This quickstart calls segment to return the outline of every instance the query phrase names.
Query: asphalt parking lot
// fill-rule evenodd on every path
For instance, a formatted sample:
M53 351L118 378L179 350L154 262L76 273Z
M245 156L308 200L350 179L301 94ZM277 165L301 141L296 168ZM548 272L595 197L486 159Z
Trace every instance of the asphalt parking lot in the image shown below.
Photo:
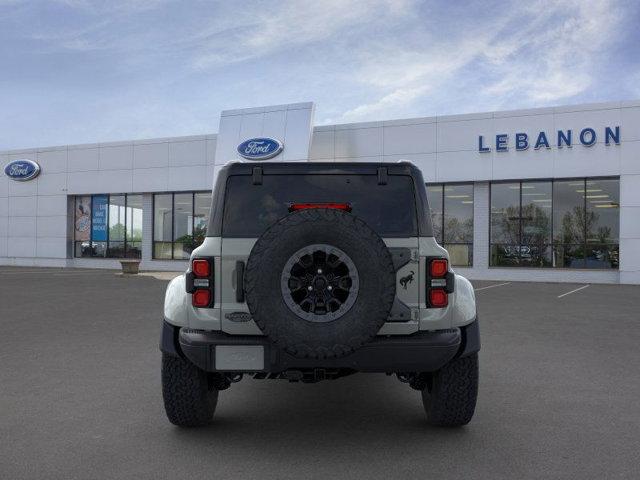
M480 393L475 417L466 428L447 430L426 426L419 393L385 375L359 375L312 385L292 384L283 381L246 379L221 394L215 422L209 429L180 430L165 419L161 398L158 342L165 281L150 277L121 277L110 271L68 270L0 267L0 478L94 479L101 478L261 478L265 479L346 478L408 478L565 479L640 478L640 286L594 285L563 295L584 285L489 282L476 282L482 333Z

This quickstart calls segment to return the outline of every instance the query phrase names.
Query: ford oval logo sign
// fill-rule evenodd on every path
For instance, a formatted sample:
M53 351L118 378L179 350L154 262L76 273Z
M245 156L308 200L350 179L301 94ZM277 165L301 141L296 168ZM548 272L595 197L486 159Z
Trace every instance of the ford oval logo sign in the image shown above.
M6 165L4 171L7 176L13 180L20 181L27 181L37 177L41 170L39 164L31 160L25 159L13 161Z
M243 157L250 160L264 160L275 157L277 155L283 150L283 145L280 141L270 138L252 138L240 144L237 148L238 153Z

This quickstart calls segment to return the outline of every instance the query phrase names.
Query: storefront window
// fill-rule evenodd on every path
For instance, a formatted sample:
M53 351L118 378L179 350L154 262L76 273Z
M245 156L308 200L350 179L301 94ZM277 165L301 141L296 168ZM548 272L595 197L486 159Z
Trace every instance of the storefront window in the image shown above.
M174 234L173 232L174 247L173 251L174 259L188 259L193 248L193 193L181 194L174 194Z
M443 244L443 190L444 186L441 184L436 185L428 185L427 187L428 201L432 219L433 233L436 240L439 244Z
M521 231L520 266L543 267L551 266L552 249L551 244L552 236L552 182L548 181L541 182L522 182L521 187Z
M115 258L124 257L126 211L125 204L125 195L111 195L109 201L109 209L108 220L109 224L108 245L108 257Z
M578 179L557 181L535 181L492 183L491 188L491 266L501 266L579 268L618 268L619 218L619 179Z
M126 207L127 229L126 228L127 248L126 253L129 258L140 258L142 250L142 235L143 225L142 221L143 213L143 202L142 195L128 195Z
M120 258L124 257L141 258L142 226L142 195L103 195L79 196L75 198L74 255L80 257Z
M153 256L157 259L188 259L192 251L204 241L211 202L211 192L187 192L181 193L158 194L154 195L154 223Z
M441 184L427 186L429 206L431 210L434 238L448 250L452 265L459 266L472 266L473 256L473 184Z
M172 213L173 209L172 205L173 199L173 194L156 194L154 197L154 242L153 257L159 259L172 259Z

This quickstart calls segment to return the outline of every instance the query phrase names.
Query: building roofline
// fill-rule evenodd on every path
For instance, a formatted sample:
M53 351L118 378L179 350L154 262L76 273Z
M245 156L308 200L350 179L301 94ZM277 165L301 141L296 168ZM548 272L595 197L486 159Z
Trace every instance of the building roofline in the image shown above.
M481 120L495 118L521 117L548 114L556 114L624 108L640 107L640 99L608 102L577 104L567 104L558 106L508 110L503 110L423 117L415 117L375 121L344 123L320 125L313 125L313 131L334 131L411 125L415 124L438 123L472 120ZM115 141L61 145L4 150L0 150L0 155L31 154L48 151L121 146L129 146L175 142L206 140L213 140L217 138L218 133L208 133L208 134ZM307 103L302 104L291 104L298 108L307 107ZM222 113L233 114L236 110L229 110Z

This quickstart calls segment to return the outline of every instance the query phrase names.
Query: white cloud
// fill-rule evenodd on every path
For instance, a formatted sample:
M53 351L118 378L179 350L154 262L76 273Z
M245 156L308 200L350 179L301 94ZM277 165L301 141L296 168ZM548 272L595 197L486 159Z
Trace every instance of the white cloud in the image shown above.
M506 44L513 46L508 54L498 58L487 55L492 61L501 78L484 89L485 94L507 96L516 92L522 92L532 101L538 103L557 102L579 94L588 89L593 81L593 69L597 54L615 38L615 30L621 18L607 1L587 2L572 1L557 6L544 1L535 4L530 14L541 12L531 24L525 25L517 35L498 41L498 50ZM557 17L562 20L554 22Z
M421 47L408 50L402 42L389 42L382 48L378 45L361 54L363 64L351 77L370 88L369 98L363 103L345 111L339 121L355 121L369 119L375 115L401 115L407 105L427 96L440 96L457 84L468 82L477 84L477 101L483 105L509 102L515 94L523 101L537 105L553 103L565 100L585 92L593 82L594 68L599 53L615 39L621 16L609 1L587 2L575 0L568 2L539 1L526 6L519 1L481 30L482 19L460 29L458 34L445 39L426 37Z
M320 2L306 2L301 9L301 2L294 0L276 2L271 10L247 9L247 14L233 17L233 24L215 23L196 34L193 42L199 45L199 51L193 60L194 67L204 69L261 57L279 51L330 39L336 40L336 36L342 31L359 26L372 26L377 22L403 16L413 2L402 0L357 0L349 2L342 0L324 0Z

